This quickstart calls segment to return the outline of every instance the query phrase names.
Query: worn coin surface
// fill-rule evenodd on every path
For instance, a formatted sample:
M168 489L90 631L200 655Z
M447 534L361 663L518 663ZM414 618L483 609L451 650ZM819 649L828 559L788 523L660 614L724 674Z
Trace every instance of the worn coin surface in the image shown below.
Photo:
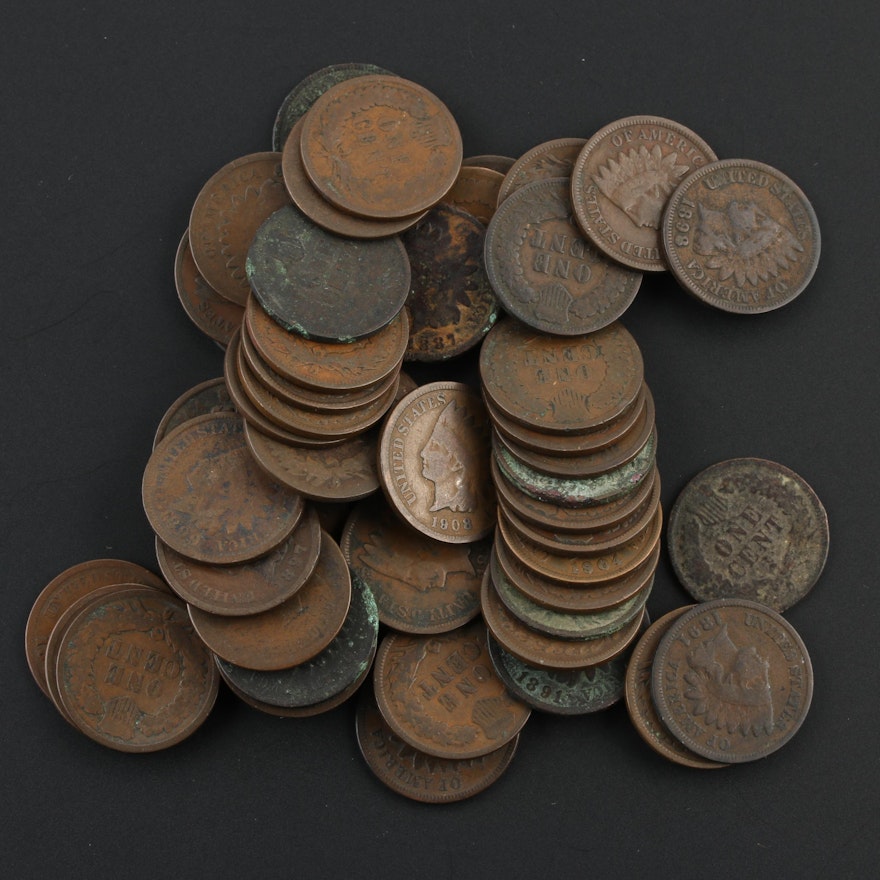
M663 210L673 192L686 176L717 158L710 147L692 131L673 121L655 116L633 116L618 120L606 126L590 138L578 155L571 177L572 201L577 222L597 248L617 262L641 271L662 271L667 269L660 240Z
M576 336L594 332L616 321L634 300L642 279L641 274L609 261L588 242L571 218L570 188L568 178L550 178L531 183L519 189L500 204L487 229L485 248L486 271L493 287L505 309L530 326L549 334Z
M106 746L126 752L148 752L172 746L194 732L210 713L218 691L219 676L209 651L195 635L182 602L169 594L147 588L140 591L127 590L117 598L101 597L87 603L66 629L59 651L56 670L60 699L70 721L89 737Z
M505 177L499 190L498 199L499 204L513 192L534 181L549 178L566 178L570 177L577 156L587 141L582 138L559 138L537 145L518 158L505 172Z
M413 747L436 756L457 759L475 758L498 749L515 737L530 716L530 708L511 696L494 670L488 652L485 626L478 620L450 632L434 636L391 633L380 644L374 668L374 687L378 706L385 720L399 737Z
M218 377L201 383L186 391L173 402L164 415L157 428L153 443L153 448L172 430L181 424L198 416L218 412L234 412L235 408L228 391L224 377Z
M675 571L684 588L698 601L722 598L749 598L782 612L804 597L818 580L827 558L829 542L828 516L815 493L803 478L781 464L761 459L745 458L719 462L694 477L678 496L669 517L668 537L669 555Z
M462 167L474 167L483 168L501 173L503 175L507 173L515 162L515 159L494 154L483 154L479 155L465 157L462 161Z
M820 252L820 232L815 212L801 189L783 173L763 163L732 159L716 162L696 170L683 181L670 200L663 220L662 239L670 269L683 288L705 303L725 311L746 314L762 313L784 306L804 291L816 270Z
M380 480L393 509L411 525L430 537L449 543L466 543L481 540L495 525L495 495L489 472L489 429L488 418L479 395L466 384L454 382L435 382L421 386L398 403L387 417L380 436L379 458Z
M309 178L323 196L342 209L358 215L377 218L394 218L416 214L436 204L454 184L462 159L461 136L453 116L438 98L422 86L401 78L385 76L362 76L336 85L321 96L304 119L301 141L303 163Z
M451 204L469 213L485 226L489 223L496 210L499 190L504 177L503 173L479 166L469 166L463 164L454 185L444 198L444 202Z
M813 694L813 674L809 655L799 635L783 617L762 604L741 599L721 599L696 605L672 624L657 648L652 671L652 696L659 715L674 736L694 752L710 760L734 763L763 758L787 743L804 722Z

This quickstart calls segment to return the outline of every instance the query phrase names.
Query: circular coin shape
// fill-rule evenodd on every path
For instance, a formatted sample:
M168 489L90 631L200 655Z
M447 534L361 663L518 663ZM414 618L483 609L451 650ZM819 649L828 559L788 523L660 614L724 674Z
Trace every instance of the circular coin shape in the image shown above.
M498 194L498 204L505 200L511 193L534 181L549 178L569 178L578 154L587 141L582 138L559 138L538 145L521 156L507 169Z
M363 76L336 85L319 98L305 118L301 142L303 164L313 184L329 201L346 211L366 217L394 218L416 214L437 203L453 185L461 165L462 153L461 137L454 118L442 102L422 86L397 77Z
M757 601L781 613L804 597L818 580L827 558L829 539L827 514L813 490L799 475L780 464L762 459L744 458L716 463L693 478L678 496L669 516L668 544L671 563L684 588L698 601L726 598L739 598Z
M715 160L715 154L705 142L690 130L672 120L650 116L634 116L621 119L606 126L589 139L579 154L571 176L572 201L577 222L596 247L620 264L642 271L663 271L667 268L661 246L661 222L664 208L672 193L687 175Z
M274 212L257 230L247 255L246 266L247 278L260 305L279 324L308 338L332 342L348 342L374 333L389 323L402 309L410 284L409 262L401 241L395 237L373 240L343 238L327 232L316 225L291 204Z
M572 220L568 178L551 178L531 183L519 189L500 204L488 227L485 244L485 261L488 277L504 308L528 325L549 334L578 336L599 330L617 320L633 301L641 283L641 274L608 261L586 240Z
M126 589L116 600L111 596L98 598L84 606L65 631L56 666L60 700L70 721L89 737L106 746L125 752L147 752L165 748L183 740L198 728L210 712L218 691L219 676L209 651L195 635L182 602L171 595L147 588L139 592Z
M729 159L710 164L688 175L670 199L663 221L662 235L669 266L679 283L701 301L724 311L746 314L763 313L788 304L804 290L815 272L820 252L820 231L814 210L801 190L785 175L768 165L748 160Z
M157 427L153 443L153 448L171 431L181 424L198 416L218 412L235 412L234 404L230 397L224 376L201 383L186 391L171 404Z
M673 735L694 752L713 761L735 763L763 758L786 744L802 725L812 700L813 674L807 650L793 627L780 615L759 603L737 599L723 599L699 604L675 621L659 644L653 664L652 693L658 713Z
M502 173L483 167L463 164L454 185L444 198L444 202L455 206L474 216L483 226L487 226L495 212L498 201L498 192L504 177Z
M393 509L415 528L435 539L451 543L466 543L476 541L488 534L495 525L495 495L489 472L489 425L485 409L478 395L467 384L452 382L435 382L421 386L401 400L388 416L380 436L379 461L381 483Z

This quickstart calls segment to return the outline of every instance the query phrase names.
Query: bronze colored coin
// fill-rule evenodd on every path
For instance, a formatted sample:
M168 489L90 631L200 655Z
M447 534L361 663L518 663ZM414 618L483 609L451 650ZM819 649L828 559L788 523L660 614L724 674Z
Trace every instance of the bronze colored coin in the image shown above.
M483 756L500 748L514 738L528 719L531 709L511 697L495 672L488 654L485 626L478 620L450 632L435 636L391 633L380 643L374 667L374 686L377 703L384 719L398 737L416 749L440 757L464 760Z
M463 164L452 188L444 198L445 202L453 205L469 213L485 226L489 223L495 212L498 201L498 194L505 174L483 167Z
M189 239L195 264L208 285L231 302L244 306L250 291L245 265L246 258L254 235L263 222L274 212L290 202L283 183L280 153L264 152L244 156L224 166L208 180L195 200L189 222Z
M259 613L282 603L303 586L314 570L320 550L321 529L317 513L308 508L291 534L274 550L258 559L236 565L214 566L186 558L156 539L156 553L160 568L177 595L186 602L213 614L237 616Z
M678 496L670 514L668 540L670 560L682 585L698 601L726 598L750 599L782 612L804 597L818 580L827 558L829 539L827 513L813 490L799 475L780 464L762 459L744 458L716 463L693 478Z
M693 606L687 606L671 611L652 624L635 645L626 670L625 691L627 709L631 720L638 733L647 744L662 756L681 765L699 769L714 769L722 767L726 764L708 760L691 751L673 737L658 715L653 703L651 691L651 679L653 662L658 644L673 622Z
M668 263L679 284L703 302L728 312L751 314L767 312L792 302L808 285L818 264L821 240L816 214L803 192L786 175L767 165L753 161L732 159L712 163L693 172L681 184L669 202L662 226L662 241Z
M272 138L273 150L283 150L289 134L297 121L304 116L318 98L334 85L347 79L365 75L380 74L394 76L391 72L370 63L344 63L325 67L311 74L293 87L280 106L273 127Z
M662 271L666 269L661 242L661 220L664 208L673 192L688 174L716 159L714 152L701 138L680 124L660 117L634 116L618 120L597 132L579 153L571 178L572 201L577 222L596 247L620 264L642 271Z
M190 617L199 635L214 653L233 664L255 670L273 670L286 669L308 661L326 648L339 632L348 612L351 598L351 580L348 568L336 542L324 532L321 537L319 558L313 574L294 595L283 603L259 614L237 617L210 614L192 605L188 606Z
M527 626L508 610L498 596L491 578L491 572L487 569L481 591L481 604L484 618L490 633L505 650L529 664L557 669L581 669L605 663L624 652L638 634L642 617L638 615L629 623L609 636L586 640L560 639L539 632Z
M159 424L153 443L153 448L172 430L181 424L198 416L218 412L235 412L235 407L229 395L228 389L224 378L220 377L201 383L186 391L171 404Z
M248 423L245 429L246 439L250 450L258 465L273 478L307 498L326 501L353 501L375 492L380 487L376 458L378 446L378 432L374 430L325 448L309 448L287 444L267 435Z
M498 201L499 205L513 192L532 182L549 178L565 178L570 177L576 158L587 140L580 138L559 138L538 145L519 157L507 171L499 191Z
M500 307L485 272L482 256L485 230L475 217L448 204L440 204L430 210L422 221L401 237L411 266L411 285L405 306L410 322L410 338L405 357L409 361L442 361L476 347L498 318Z
M400 367L409 340L409 323L404 309L388 325L372 335L350 343L329 343L310 340L284 329L267 314L253 296L248 302L245 319L247 332L257 351L273 369L288 380L312 390L341 393L359 390L387 378Z
M372 334L388 324L402 309L410 284L410 267L405 251L398 237L370 240L346 238L329 233L317 226L293 205L286 205L272 214L255 233L246 258L247 278L260 305L282 327L314 340L344 343Z
M213 564L231 564L255 558L271 550L284 540L297 524L303 509L303 497L270 479L258 468L247 448L242 420L234 414L216 413L199 417L181 425L161 442L152 453L145 470L142 489L145 512L155 533L169 546L188 557Z
M462 152L461 137L454 118L442 102L422 86L400 78L384 76L363 76L338 84L319 98L305 118L301 139L303 165L314 186L326 199L344 210L361 216L377 218L396 218L416 214L436 204L452 186L461 166Z
M364 688L359 696L356 720L356 732L359 748L369 768L387 786L401 795L423 803L445 803L464 800L483 791L498 779L510 764L517 747L519 734L500 748L480 757L468 759L440 758L429 755L409 745L399 738L384 720L378 708L371 688Z
M352 571L368 585L376 599L380 622L398 631L425 634L445 632L465 624L479 613L479 593L481 578L489 559L490 539L466 545L449 544L440 542L409 527L394 514L380 493L356 505L345 527L341 541L341 549Z
M786 744L802 725L812 700L813 682L811 662L803 642L792 626L781 616L762 604L741 599L723 599L699 604L674 621L657 648L652 670L652 691L655 708L670 732L691 750L710 760L734 763L763 758Z
M496 536L490 565L493 569L493 581L499 581L494 569L498 567L506 578L534 602L554 610L581 613L604 610L629 600L646 586L655 573L660 554L660 542L658 541L646 559L626 574L584 585L555 581L540 575L516 557L508 548L499 532Z
M462 167L474 167L483 168L501 173L503 175L508 172L515 162L514 158L491 154L484 154L475 156L465 157L462 161Z
M210 654L192 630L183 603L172 595L148 588L97 599L85 605L66 630L59 653L56 670L61 702L70 720L87 736L106 746L125 752L148 752L168 747L191 735L207 717L217 696L219 677Z
M159 576L137 564L122 560L108 559L98 559L81 563L64 570L50 581L36 598L29 614L25 629L25 654L30 671L41 690L47 694L45 667L45 657L46 645L52 631L62 614L79 599L104 586L133 583L153 587L167 592L169 588Z
M553 336L538 332L519 321L508 319L497 323L484 340L480 355L480 371L485 395L507 418L531 428L553 434L572 434L602 427L624 413L634 402L643 384L643 361L637 342L618 321L596 332L573 338Z
M292 201L310 220L327 231L353 238L377 238L389 236L401 232L416 223L424 214L420 213L410 217L388 220L359 217L342 211L329 202L315 189L303 167L301 153L301 133L304 122L301 118L294 126L284 146L282 164L285 185Z
M486 234L485 255L486 271L493 287L505 309L528 325L546 333L569 337L592 333L616 321L634 300L642 279L641 274L609 261L586 240L572 219L568 178L549 178L526 185L504 200L493 217Z
M495 522L495 494L489 474L489 427L485 409L478 395L465 384L453 382L433 382L418 388L397 404L387 418L380 433L379 462L380 481L393 509L417 530L438 540L451 543L476 542L491 532Z
M243 307L236 302L232 302L213 290L200 274L195 264L189 242L189 234L186 230L182 237L176 254L174 271L177 294L184 311L198 329L222 345L227 344L233 332L241 325L243 318Z

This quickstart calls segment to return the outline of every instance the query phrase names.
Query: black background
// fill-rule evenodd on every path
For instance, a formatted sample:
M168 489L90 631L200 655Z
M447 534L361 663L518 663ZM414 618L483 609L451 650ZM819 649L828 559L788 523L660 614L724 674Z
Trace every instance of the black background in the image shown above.
M387 3L131 4L96 2L22 4L5 20L0 68L3 174L2 409L4 420L0 514L3 585L3 873L13 877L76 876L492 876L874 877L878 846L877 547L877 172L878 16L874 3L801 4ZM173 254L197 192L213 171L242 154L269 149L275 112L289 89L318 67L367 60L423 84L446 102L462 128L465 154L496 153L515 157L549 138L589 135L619 117L639 113L674 118L703 136L720 157L760 160L787 173L812 200L824 238L818 271L804 295L779 311L757 316L726 315L687 297L669 276L649 277L623 321L640 343L656 403L664 508L694 474L720 459L751 455L779 461L807 478L827 508L831 530L830 559L814 591L787 614L810 649L816 678L813 706L798 736L768 759L708 774L667 763L639 740L621 705L591 718L531 717L508 773L473 801L443 806L415 804L383 788L359 757L350 704L311 720L278 720L254 712L223 691L211 718L193 738L165 752L135 757L102 748L69 728L31 681L22 648L27 611L44 584L69 565L107 555L155 568L152 537L139 498L155 425L180 392L221 372L221 351L191 325L177 302L172 277ZM655 617L687 600L663 554L649 608Z

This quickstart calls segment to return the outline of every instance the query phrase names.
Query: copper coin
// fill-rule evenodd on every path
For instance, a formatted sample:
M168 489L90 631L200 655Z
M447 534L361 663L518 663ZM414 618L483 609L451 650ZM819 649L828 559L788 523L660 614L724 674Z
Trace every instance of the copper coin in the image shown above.
M519 189L499 206L487 230L485 250L486 270L493 288L507 311L528 325L549 334L576 336L594 332L616 321L634 300L642 279L641 274L609 261L587 241L572 220L568 178L550 178L531 183Z
M225 298L214 290L210 286L199 273L194 261L189 243L189 234L186 230L182 237L176 254L174 271L176 290L181 304L187 315L200 331L224 346L234 331L240 326L243 319L243 310L242 306Z
M483 168L501 173L503 175L507 173L516 161L512 158L493 154L483 154L479 155L466 157L462 160L462 167L474 167Z
M570 177L577 156L586 142L584 138L559 138L537 145L518 158L505 173L505 178L499 190L498 204L505 200L511 193L534 181L550 178Z
M85 606L67 628L57 661L57 680L62 703L71 721L86 735L104 745L125 752L148 752L168 747L191 735L208 716L217 695L219 678L210 653L193 632L182 601L166 593L146 588L112 597L98 598Z
M678 764L699 769L716 769L727 765L714 761L710 761L692 752L671 735L668 729L658 716L652 700L651 686L652 666L658 644L673 622L693 606L687 606L671 611L652 624L640 637L633 650L626 670L625 691L627 709L632 723L643 740L659 754Z
M812 488L797 474L780 464L762 459L745 458L720 462L701 472L689 482L678 496L669 518L668 537L670 559L681 584L698 601L725 598L751 599L782 612L804 597L818 580L827 558L829 541L827 513Z
M267 553L283 541L296 525L303 510L303 497L267 478L257 466L247 448L242 420L234 414L216 413L199 417L181 425L158 445L148 461L143 478L143 501L148 520L158 536L173 549L191 558L214 564L227 564L241 562Z
M374 333L389 323L402 308L410 286L410 269L405 250L397 237L370 240L346 238L329 233L317 226L293 205L286 205L273 213L255 233L246 258L247 278L259 303L270 316L285 328L319 341L348 342Z
M394 218L417 214L438 202L452 186L461 166L462 152L461 137L454 118L442 102L422 86L400 78L384 76L363 76L338 84L319 97L305 118L301 141L303 163L309 178L323 196L342 209L361 216L377 218Z
M422 213L409 217L388 220L359 217L341 210L326 200L314 187L303 166L301 152L301 135L303 122L301 118L294 126L284 146L282 164L285 185L292 201L310 220L327 231L353 238L377 238L389 236L401 232L416 223L422 217Z
M379 461L380 481L392 507L413 527L432 538L451 543L466 543L479 540L493 530L495 519L495 496L489 473L489 427L485 409L478 395L465 384L453 382L435 382L419 387L397 404L387 418L380 435Z
M434 636L391 633L380 644L374 667L374 687L378 706L385 720L398 737L416 749L440 757L458 759L476 758L497 750L514 738L529 718L531 709L511 697L493 669L488 653L485 626L478 620L450 632Z
M753 161L730 159L703 166L685 179L670 200L663 222L662 241L670 268L682 287L705 303L725 311L746 314L764 313L787 304L801 293L812 278L819 260L821 240L816 214L803 192L786 175L767 165Z
M480 757L467 759L441 758L429 755L409 745L399 738L383 719L370 688L364 688L359 696L356 720L356 732L359 748L369 768L387 786L398 793L415 801L434 804L461 801L482 792L499 778L509 765L517 748L519 734L500 748Z
M289 134L296 122L304 116L318 98L334 85L345 80L360 76L377 74L394 75L389 71L370 63L345 63L326 66L312 73L292 88L280 106L273 127L272 138L273 150L283 150Z
M627 330L618 321L596 332L572 338L546 335L516 320L505 320L497 323L484 340L480 355L480 371L484 392L493 405L511 420L540 431L563 434L578 433L601 427L621 415L634 401L643 383L643 361L639 347Z
M481 603L484 618L491 634L505 650L527 663L541 667L560 669L581 669L607 662L625 651L637 635L641 624L641 619L638 615L627 625L608 636L588 640L560 639L539 632L527 626L508 610L498 596L492 581L489 570L486 571L481 592Z
M159 567L178 596L188 603L214 614L236 616L259 613L282 603L302 587L314 570L320 550L321 528L316 511L307 508L298 525L278 547L258 559L235 565L218 566L204 564L181 555L156 538L156 551Z
M463 164L452 188L444 197L444 201L469 213L485 226L489 223L495 212L498 201L498 194L504 177L503 173L483 167Z
M595 246L617 262L641 271L662 271L667 269L662 250L660 229L663 211L672 193L688 174L717 158L710 147L692 131L671 120L650 116L633 116L618 120L598 131L581 150L571 176L572 200L577 222Z
M247 333L256 350L274 370L287 379L306 388L323 392L346 393L368 387L387 378L400 368L409 339L409 322L404 309L385 327L371 335L350 343L329 343L306 339L299 334L287 331L274 321L253 297L248 302L245 319Z
M351 596L351 580L348 568L336 542L325 533L321 536L319 560L310 578L294 595L283 603L259 614L237 617L210 614L192 605L188 606L190 617L199 635L214 653L233 664L256 670L272 670L285 669L306 662L326 648L339 632L348 612Z
M802 725L810 705L813 688L813 673L808 653L798 634L784 618L762 604L740 599L723 599L699 604L675 621L660 641L653 664L652 692L656 710L673 735L691 750L710 760L735 763L763 758L786 744Z
M410 339L404 359L412 361L441 361L460 354L478 345L497 319L500 308L485 271L482 258L485 230L478 220L466 212L447 204L440 204L431 209L422 221L401 237L411 265L411 287L405 305L410 322Z
M464 545L440 542L409 527L396 516L380 493L357 504L346 524L341 541L341 548L352 571L368 585L376 599L380 622L398 631L428 634L445 632L465 624L479 613L479 592L481 579L489 559L490 539Z
M189 220L189 239L195 264L208 285L228 300L243 307L250 292L245 263L253 236L262 223L277 210L290 201L283 183L280 153L264 152L247 155L235 160L217 171L206 183L195 200Z
M25 628L25 654L30 671L41 690L47 694L45 670L45 651L47 642L52 631L62 614L79 599L104 586L134 583L153 587L167 592L169 588L159 576L137 564L122 560L108 559L98 559L81 563L66 569L52 579L37 596L30 611Z
M153 443L153 448L174 428L198 416L218 412L234 412L235 408L229 394L225 379L220 377L200 383L186 391L173 402L164 415L157 428Z

